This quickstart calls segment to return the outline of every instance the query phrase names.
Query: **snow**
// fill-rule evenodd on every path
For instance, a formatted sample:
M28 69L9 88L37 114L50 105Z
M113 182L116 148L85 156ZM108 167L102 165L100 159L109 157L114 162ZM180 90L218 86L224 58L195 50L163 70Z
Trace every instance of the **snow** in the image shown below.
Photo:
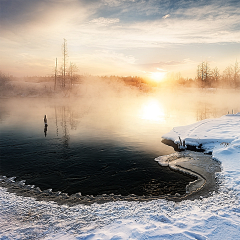
M240 155L240 133L239 129L240 125L240 113L235 114L228 114L216 119L208 119L186 126L175 127L173 130L163 136L163 138L174 141L177 145L180 142L179 137L183 140L185 140L185 144L188 145L197 146L202 145L202 148L208 151L212 152L213 158L214 158L221 162L223 168L222 172L225 178L228 179L228 186L234 189L240 193L240 167L239 163Z
M240 113L235 114L226 115L216 119L206 119L196 123L190 125L177 127L173 128L173 130L163 136L163 138L174 141L176 143L180 143L179 136L183 142L185 139L185 144L194 146L198 146L201 144L204 149L208 150L212 150L217 143L223 144L223 147L239 137L240 137L240 132L237 131L240 124Z
M213 194L209 197L197 199L193 201L187 200L177 203L161 199L147 202L126 202L122 201L105 203L105 204L80 205L72 206L58 205L53 202L36 201L32 198L28 198L20 196L7 192L4 188L0 188L0 239L84 239L110 239L114 240L127 239L177 239L181 240L190 239L240 239L240 204L239 200L240 194L240 166L238 161L240 161L240 114L232 114L216 119L208 119L187 126L177 127L162 137L179 143L179 136L186 144L198 146L202 143L202 148L212 152L214 158L222 163L222 171L218 177L220 184L220 188L218 192Z

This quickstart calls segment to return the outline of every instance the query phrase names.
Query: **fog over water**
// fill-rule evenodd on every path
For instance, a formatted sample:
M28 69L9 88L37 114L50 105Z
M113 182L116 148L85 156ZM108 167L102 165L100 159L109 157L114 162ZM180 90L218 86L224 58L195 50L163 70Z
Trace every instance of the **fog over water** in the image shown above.
M21 86L21 96L19 96L19 87L15 90L18 94L10 98L2 98L0 105L0 125L1 135L0 146L1 150L0 175L15 176L43 189L51 188L55 191L61 191L71 193L79 192L95 195L105 193L112 193L126 195L133 193L140 195L153 194L152 188L157 182L158 190L153 193L158 195L175 192L161 190L167 185L179 190L181 185L183 194L185 190L185 186L191 179L178 173L173 172L166 168L162 168L154 161L156 157L174 152L173 148L162 143L161 136L176 126L187 125L206 118L215 118L232 111L237 112L239 96L238 92L234 90L193 89L159 88L152 92L144 93L126 86L119 82L110 83L96 78L88 78L80 84L75 86L71 93L67 91L55 93L49 97L40 97L52 86L40 84L25 84ZM44 129L43 116L47 114L48 127ZM35 96L31 95L33 90Z

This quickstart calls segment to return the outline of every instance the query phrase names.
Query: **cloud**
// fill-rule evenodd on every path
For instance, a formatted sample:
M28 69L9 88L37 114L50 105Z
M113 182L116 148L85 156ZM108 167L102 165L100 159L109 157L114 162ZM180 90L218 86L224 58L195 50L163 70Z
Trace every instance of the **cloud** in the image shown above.
M171 14L168 14L164 16L161 18L165 19L171 16L169 15Z
M166 71L166 69L172 69L176 67L182 66L186 64L196 64L196 63L189 59L184 59L180 61L163 61L150 63L140 64L137 65L141 70L150 72L159 71Z
M196 4L189 0L189 8L186 8L186 1L176 1L182 4L176 9L174 7L168 15L159 14L157 19L150 17L145 17L140 18L135 15L148 11L160 11L157 3L155 0L155 10L154 9L154 1L138 1L134 2L126 1L129 5L125 6L117 1L120 5L114 10L117 17L97 17L89 21L97 25L84 25L80 26L78 33L83 36L82 40L89 44L94 44L95 47L105 47L110 49L133 48L161 48L176 44L213 43L239 42L240 32L238 28L238 24L240 20L240 16L234 6L224 6L214 4L202 5ZM104 29L98 29L98 25L109 27ZM167 4L167 1L162 1L164 6ZM116 11L120 8L123 11ZM140 13L137 10L141 8ZM99 13L103 14L100 9ZM168 21L164 20L168 17ZM86 42L84 39L86 36ZM165 7L163 8L165 12Z
M109 5L110 7L114 7L122 5L128 3L133 3L137 1L134 0L104 0L102 1L104 5Z
M152 21L146 21L139 23L130 24L129 28L136 32L141 32L145 34L140 38L150 45L155 46L155 47L167 44L178 44L201 43L210 43L233 42L239 42L240 31L239 30L238 24L240 20L240 15L235 8L230 7L218 8L213 8L213 6L205 6L201 9L196 9L194 8L185 10L184 12L179 10L174 13L176 14L171 14L172 18L165 22L160 19Z
M61 47L63 38L68 39L70 55L82 63L83 56L91 56L98 61L104 61L109 67L120 65L127 69L127 64L132 67L138 67L136 63L155 62L158 64L150 64L149 68L168 68L181 65L181 58L165 59L167 55L163 56L155 54L160 49L169 49L170 56L172 47L186 46L191 44L228 43L238 43L240 38L240 30L239 26L240 18L239 7L240 3L220 0L216 1L211 0L207 1L179 0L172 1L164 0L91 0L0 0L0 38L1 44L0 55L2 56L1 65L6 58L10 64L11 59L16 59L17 63L37 60L44 63L44 59L49 68L50 61L56 57L61 58ZM87 57L84 65L92 66L91 57ZM23 53L28 53L32 58L23 58ZM184 52L184 58L188 58L190 53Z
M2 37L13 39L21 38L25 41L34 38L35 41L42 36L52 39L63 38L79 38L81 43L89 45L92 43L96 47L122 48L127 47L164 47L170 44L209 43L226 42L238 42L240 32L238 28L238 24L240 20L240 16L237 10L234 6L214 4L210 3L201 5L193 1L180 0L176 1L173 7L169 6L169 1L161 1L160 5L158 1L151 0L147 1L139 0L133 1L127 0L123 1L117 0L87 1L69 0L62 1L52 0L41 0L36 1L28 0L11 0L5 1L1 0L1 6L3 10L0 19L1 23L0 28ZM99 16L106 12L112 16ZM171 13L163 15L169 8ZM111 27L99 29L99 26L106 27ZM106 4L112 8L106 8ZM102 9L107 9L104 13ZM164 21L167 17L169 21Z
M87 69L84 71L86 71L92 74L109 75L137 75L139 72L138 68L135 63L136 61L135 57L131 55L125 54L121 52L112 51L108 50L97 50L93 52L81 55L77 61L80 63L81 69ZM94 63L94 67L93 65L89 65L89 63Z
M92 23L96 23L98 25L103 26L107 26L111 24L119 23L121 21L117 18L109 18L99 17L101 18L94 19L89 22Z
M125 55L122 53L118 53L113 51L105 50L100 50L96 51L96 57L107 62L113 62L117 64L121 63L121 64L125 63L130 64L134 64L136 60L133 55Z
M67 22L71 23L74 19L75 24L80 21L84 20L88 15L89 9L85 7L82 7L81 3L77 0L66 0L62 1L50 0L34 0L36 1L28 0L8 0L10 1L0 2L0 6L1 10L0 19L1 24L0 27L3 29L11 28L12 29L18 30L18 28L27 27L33 26L37 28L40 26L46 26L44 27L53 26Z

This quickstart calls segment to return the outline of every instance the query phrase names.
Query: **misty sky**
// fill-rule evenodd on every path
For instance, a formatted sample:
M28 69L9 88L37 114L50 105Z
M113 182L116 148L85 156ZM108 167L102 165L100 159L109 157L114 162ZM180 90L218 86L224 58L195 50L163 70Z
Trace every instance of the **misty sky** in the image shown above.
M195 77L197 66L201 61L209 61L211 67L218 67L221 71L228 66L235 63L236 59L240 61L240 0L234 0L141 0L0 0L0 71L16 76L33 75L49 75L54 73L55 58L57 58L60 66L62 62L62 50L63 38L67 39L69 62L73 62L78 66L80 75L86 73L96 75L133 75L144 76L152 72L162 71L167 72L181 72L184 77Z

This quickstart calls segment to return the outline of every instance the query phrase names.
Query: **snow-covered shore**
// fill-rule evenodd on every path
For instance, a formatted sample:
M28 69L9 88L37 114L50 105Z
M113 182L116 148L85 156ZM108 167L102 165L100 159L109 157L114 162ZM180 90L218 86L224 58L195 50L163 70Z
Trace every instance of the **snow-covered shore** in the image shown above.
M240 113L235 114L228 114L216 119L207 119L190 125L177 127L173 128L170 132L162 136L164 139L171 140L178 145L180 143L179 136L183 142L185 140L185 144L198 147L199 146L207 152L212 152L212 157L221 162L223 174L225 178L228 178L228 186L235 189L240 193L240 189L239 185L240 179L240 166L239 162L240 156Z
M206 198L201 198L193 201L187 200L177 203L161 199L148 202L131 202L121 201L102 204L93 204L89 206L83 205L78 205L71 207L63 205L60 206L53 202L37 201L32 198L17 196L12 193L8 193L4 188L0 188L0 239L115 239L196 239L239 239L240 233L240 206L239 201L240 191L239 187L240 177L240 168L239 164L240 150L240 114L232 114L216 119L207 119L191 125L175 128L162 137L178 143L180 137L187 144L197 146L201 145L207 151L212 153L214 158L218 160L222 163L222 171L217 178L221 181L219 191Z

